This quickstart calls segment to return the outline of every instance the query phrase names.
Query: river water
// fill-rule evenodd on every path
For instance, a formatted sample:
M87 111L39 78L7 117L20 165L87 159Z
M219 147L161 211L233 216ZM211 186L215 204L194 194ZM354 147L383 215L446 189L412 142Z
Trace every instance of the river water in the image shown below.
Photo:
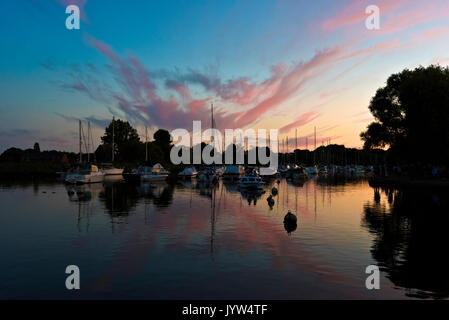
M59 182L0 182L0 298L5 299L326 299L376 299L449 298L449 261L447 250L449 239L449 204L444 194L420 191L374 190L366 180L311 179L302 184L294 184L284 179L267 184L263 193L241 193L237 185L220 182L214 189L187 181L173 185L164 184L136 186L113 180L72 190ZM80 290L66 290L67 265L77 265L80 270ZM380 267L380 290L368 290L365 284L369 264ZM289 209L298 216L297 229L289 233L284 227L283 219ZM274 185L279 189L271 209L266 200Z

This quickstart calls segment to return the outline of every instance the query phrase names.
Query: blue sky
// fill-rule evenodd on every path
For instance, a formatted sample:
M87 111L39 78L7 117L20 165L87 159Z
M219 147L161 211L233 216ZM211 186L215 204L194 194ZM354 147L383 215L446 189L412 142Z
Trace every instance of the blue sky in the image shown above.
M445 1L382 0L314 1L281 0L215 1L126 1L77 0L20 1L4 0L0 13L0 26L3 31L0 55L0 111L2 115L2 126L0 130L0 152L11 146L26 148L39 141L42 149L76 150L77 119L90 120L94 126L94 137L97 143L105 125L113 116L128 120L143 134L143 127L173 129L179 127L191 128L191 120L207 120L209 104L213 101L217 108L217 125L222 128L234 127L279 128L283 136L293 136L295 128L300 130L300 145L317 127L319 139L358 147L362 145L358 135L371 120L367 107L370 99L391 73L433 63L448 64L449 4ZM65 5L79 4L82 11L81 30L66 30ZM381 29L374 31L366 30L364 10L368 4L377 4L381 10Z

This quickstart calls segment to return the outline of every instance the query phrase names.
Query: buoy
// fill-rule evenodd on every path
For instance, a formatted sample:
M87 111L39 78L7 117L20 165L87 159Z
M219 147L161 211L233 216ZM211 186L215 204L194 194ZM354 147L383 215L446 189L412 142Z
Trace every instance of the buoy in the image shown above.
M292 222L297 223L297 219L296 215L292 214L290 210L289 210L285 217L284 218L284 223L288 223Z
M292 214L290 209L284 218L284 227L288 234L289 234L297 229L297 219L296 215Z
M270 207L274 207L273 206L275 202L273 198L272 199L272 195L270 195L267 199L268 204Z

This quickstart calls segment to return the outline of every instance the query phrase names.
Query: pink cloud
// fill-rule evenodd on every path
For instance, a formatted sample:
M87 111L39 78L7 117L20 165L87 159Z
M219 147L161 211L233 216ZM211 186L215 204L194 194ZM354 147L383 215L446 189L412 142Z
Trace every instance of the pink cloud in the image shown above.
M220 128L242 128L253 123L266 113L277 108L300 91L305 85L318 78L343 61L397 48L402 45L401 41L395 39L362 49L353 49L354 42L318 51L310 60L294 65L279 63L271 68L271 76L259 82L252 81L248 78L242 77L224 82L219 78L207 75L191 70L187 73L171 73L166 71L155 75L148 71L135 56L129 54L124 57L119 56L108 44L90 37L87 42L104 55L111 62L109 69L122 90L111 95L120 110L130 119L168 129L177 128L190 128L193 120L200 120L206 123L210 123L210 107L209 103L214 95L220 99L215 112L216 125ZM190 84L203 86L205 97L193 97L189 87ZM159 94L156 84L161 78L165 79L165 92L163 96ZM74 90L91 92L84 83L81 87L76 83L71 85ZM346 90L342 89L321 93L321 99ZM283 130L299 125L309 118L298 118L293 124L288 125ZM232 104L246 107L244 111L222 108Z
M334 31L341 28L356 24L362 24L364 27L364 22L368 16L365 11L365 10L369 5L373 4L372 1L364 0L356 0L343 9L333 17L325 20L321 24L322 28L326 31ZM395 11L405 4L408 0L384 0L377 4L379 6L382 16L387 14Z
M124 92L113 94L120 110L132 119L145 123L149 123L153 125L170 129L175 128L191 128L193 120L199 120L210 124L209 97L198 99L192 97L190 90L186 85L168 81L166 83L166 88L172 90L181 97L181 101L171 94L165 98L159 95L156 86L151 78L151 74L145 69L137 58L131 55L126 58L122 58L117 54L113 50L110 46L93 38L89 38L89 43L100 52L106 56L112 63L110 70L113 72L115 80L119 83ZM219 109L215 111L216 122L219 126L233 128L234 117L240 113L226 115Z
M310 60L304 63L299 64L285 75L281 79L277 90L269 97L260 102L254 107L247 111L239 118L237 122L239 126L243 126L246 124L251 123L258 119L261 115L285 102L288 99L306 83L317 76L331 66L335 62L337 57L341 54L341 48L337 47L332 49L327 49L319 52Z
M323 99L328 98L333 96L338 95L342 93L347 91L349 89L347 88L339 88L341 89L330 90L332 91L322 92L324 93L320 94L320 98Z
M376 4L380 10L381 28L374 33L376 36L389 34L398 32L426 22L433 22L447 18L449 14L449 3L445 0L421 1L416 1L412 2L407 0L384 0ZM335 16L325 20L321 24L323 31L332 32L347 27L352 27L357 24L361 26L357 30L364 31L364 22L368 16L365 11L367 6L373 4L370 0L356 0L336 14Z
M307 112L309 113L305 113L300 116L293 122L281 128L280 129L280 133L288 133L291 129L295 128L300 127L311 122L316 119L320 116L318 113L314 112Z

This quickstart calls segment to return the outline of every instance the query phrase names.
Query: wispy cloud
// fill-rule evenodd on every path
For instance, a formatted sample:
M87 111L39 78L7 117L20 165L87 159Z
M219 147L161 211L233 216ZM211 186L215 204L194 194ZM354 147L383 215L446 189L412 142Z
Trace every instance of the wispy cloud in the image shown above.
M286 133L295 128L303 126L311 122L316 119L320 116L318 113L314 112L310 112L303 114L300 116L293 122L283 127L279 130L281 134Z
M56 112L54 114L70 122L76 122L80 120L90 122L100 128L106 128L109 124L111 121L111 119L97 118L99 117L92 116L80 118L78 118L71 116L66 115Z

